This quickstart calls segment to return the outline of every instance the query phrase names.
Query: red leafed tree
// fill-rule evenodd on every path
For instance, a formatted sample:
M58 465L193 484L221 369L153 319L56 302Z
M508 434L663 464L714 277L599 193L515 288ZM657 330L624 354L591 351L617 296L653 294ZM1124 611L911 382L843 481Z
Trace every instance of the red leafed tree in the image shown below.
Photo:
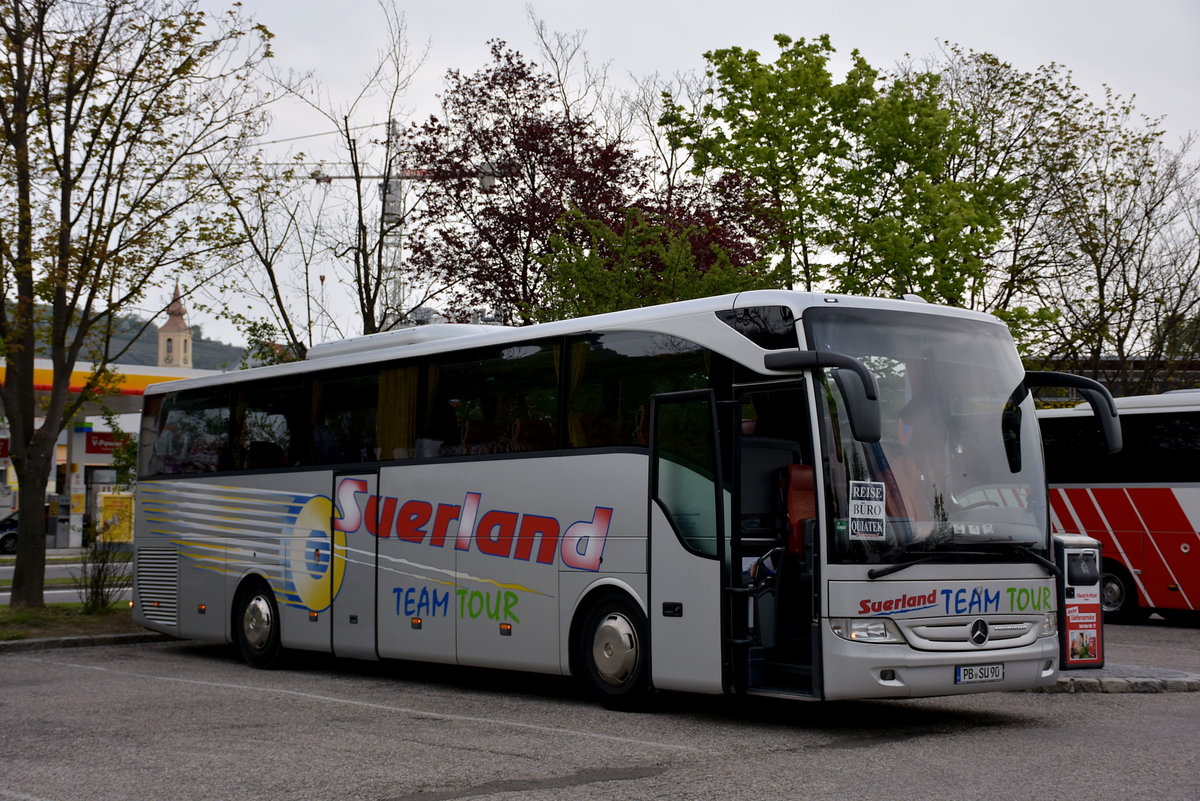
M535 321L545 281L545 257L553 234L561 233L560 222L568 212L615 224L644 185L644 165L624 142L606 140L598 124L565 108L554 79L500 41L492 41L491 64L469 76L450 70L442 98L442 114L410 129L406 166L427 170L430 181L406 235L410 281L452 287L437 302L444 311L461 319L476 311L494 314L504 323L523 324Z

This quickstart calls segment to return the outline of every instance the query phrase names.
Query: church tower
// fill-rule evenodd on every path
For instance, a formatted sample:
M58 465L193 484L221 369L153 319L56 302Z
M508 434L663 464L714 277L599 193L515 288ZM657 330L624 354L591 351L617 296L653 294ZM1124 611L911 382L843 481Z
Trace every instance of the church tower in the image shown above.
M158 366L192 368L192 331L185 318L186 314L181 298L178 281L175 286L173 299L167 309L168 319L158 330Z

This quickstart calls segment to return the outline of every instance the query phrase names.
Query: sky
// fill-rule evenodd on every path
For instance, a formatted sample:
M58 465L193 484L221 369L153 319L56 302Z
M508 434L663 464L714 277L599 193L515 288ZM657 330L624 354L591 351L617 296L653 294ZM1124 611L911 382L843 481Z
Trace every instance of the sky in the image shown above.
M778 53L771 37L783 32L795 39L829 34L839 55L830 66L838 78L844 66L837 62L856 48L873 67L886 69L909 56L918 59L936 53L942 40L977 51L987 51L1027 72L1053 62L1071 71L1078 86L1099 101L1106 85L1122 97L1133 97L1139 113L1164 118L1170 146L1200 125L1200 3L1195 0L881 0L557 0L426 0L416 3L395 0L404 16L410 47L429 52L405 100L415 120L433 113L446 69L473 72L488 63L488 39L499 38L535 61L537 47L528 9L553 32L586 32L584 45L594 63L608 63L611 82L632 86L633 77L703 70L705 51L734 46L758 50L768 62ZM245 9L275 34L273 45L278 69L311 72L332 99L345 103L360 87L384 46L383 13L375 0L243 0ZM299 138L297 148L330 159L333 154L319 119L280 108L271 139ZM208 335L236 341L220 324L193 315ZM229 3L201 0L211 11L227 7Z

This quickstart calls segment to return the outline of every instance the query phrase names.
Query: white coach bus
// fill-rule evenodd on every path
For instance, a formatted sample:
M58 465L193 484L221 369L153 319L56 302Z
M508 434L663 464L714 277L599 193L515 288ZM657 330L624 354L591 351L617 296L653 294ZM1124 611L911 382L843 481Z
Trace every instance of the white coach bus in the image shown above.
M1107 400L1100 385L1070 376L1024 372L1006 326L991 316L914 302L765 290L521 328L444 325L413 328L313 348L304 361L157 385L146 393L137 490L134 616L144 626L180 637L237 643L248 663L268 668L289 648L363 659L405 659L575 675L605 704L626 706L650 689L834 699L924 696L1049 685L1057 672L1054 574L1039 431L1027 386L1068 383Z

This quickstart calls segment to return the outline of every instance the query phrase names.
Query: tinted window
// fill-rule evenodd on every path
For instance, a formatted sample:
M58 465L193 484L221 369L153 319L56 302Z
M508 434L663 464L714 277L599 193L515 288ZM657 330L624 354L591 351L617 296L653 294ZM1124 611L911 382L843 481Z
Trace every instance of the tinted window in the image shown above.
M718 510L716 490L716 447L714 436L712 406L707 398L665 401L658 405L658 456L654 476L654 496L669 519L680 540L688 550L710 556L717 555Z
M234 469L275 469L302 462L307 450L308 398L304 381L294 380L287 382L258 382L242 387L237 394L237 434L234 451Z
M428 402L417 444L417 455L421 457L473 456L552 449L557 446L558 390L558 348L548 343L530 343L446 354L430 365L427 383Z
M1108 454L1103 437L1093 416L1045 418L1040 420L1045 452L1048 481L1052 484L1115 484L1200 482L1200 412L1163 413L1158 414L1123 412L1120 416L1124 448L1117 454Z
M720 311L715 314L721 321L733 328L760 347L770 350L774 350L799 347L794 317L790 309L783 306L764 306Z
M233 454L230 444L230 404L227 389L193 391L186 394L170 394L148 403L143 425L144 434L150 428L157 434L144 438L141 447L141 466L145 474L167 474L206 473L233 468Z
M322 465L365 462L393 458L391 451L381 455L379 444L377 413L382 380L373 372L367 375L345 374L318 377L312 384L310 408L311 458L303 462Z
M706 352L696 344L669 335L638 332L620 332L591 335L570 341L568 348L567 394L568 398L567 423L568 442L571 447L648 447L649 405L651 396L659 393L708 387L708 361Z
M385 369L378 376L378 435L381 459L403 459L415 456L416 433L421 367L416 364L407 364ZM363 406L370 406L369 413L365 408L359 413L371 416L373 425L375 413L375 377L358 378L362 385L358 390L364 399Z

